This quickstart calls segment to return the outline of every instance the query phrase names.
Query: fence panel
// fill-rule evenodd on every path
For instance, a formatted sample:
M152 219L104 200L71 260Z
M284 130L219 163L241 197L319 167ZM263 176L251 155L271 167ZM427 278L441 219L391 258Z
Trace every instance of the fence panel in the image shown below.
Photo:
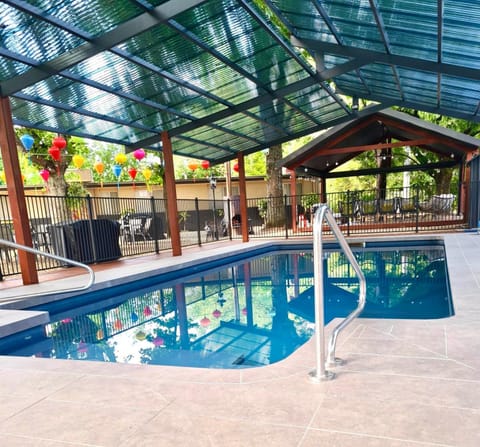
M29 216L33 245L37 249L87 263L160 252L172 248L169 233L166 199L149 198L86 197L26 196L27 211ZM450 229L465 227L465 216L461 213L457 197L449 194L437 195L428 193L417 188L396 188L380 191L376 190L350 191L326 194L326 199L345 235L394 232L415 232ZM250 238L284 238L312 235L312 220L316 204L320 203L320 197L314 193L302 196L292 196L253 198L247 200L248 227ZM177 203L181 245L185 247L241 237L241 219L238 200L215 200L181 199ZM9 240L16 240L7 196L3 194L0 198L0 237ZM0 248L0 277L20 273L16 250ZM36 256L37 270L51 269L60 266L55 260Z

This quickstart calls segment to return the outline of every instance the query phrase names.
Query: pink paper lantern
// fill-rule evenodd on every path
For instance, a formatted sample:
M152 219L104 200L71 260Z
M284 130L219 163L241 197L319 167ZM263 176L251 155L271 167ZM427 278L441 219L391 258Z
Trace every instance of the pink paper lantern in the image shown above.
M45 182L49 182L48 181L50 175L50 172L46 169L41 169L39 173L42 178Z
M140 161L146 156L145 151L142 149L138 149L133 152L133 153L134 158Z

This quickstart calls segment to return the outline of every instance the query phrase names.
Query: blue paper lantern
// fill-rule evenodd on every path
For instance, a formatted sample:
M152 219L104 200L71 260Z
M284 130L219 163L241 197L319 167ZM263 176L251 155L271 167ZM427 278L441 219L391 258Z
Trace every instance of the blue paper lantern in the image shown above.
M25 134L20 137L22 144L26 151L30 151L30 150L32 147L34 142L34 138L31 136L27 134Z
M115 176L118 178L120 177L122 171L122 167L119 165L114 165L112 169Z

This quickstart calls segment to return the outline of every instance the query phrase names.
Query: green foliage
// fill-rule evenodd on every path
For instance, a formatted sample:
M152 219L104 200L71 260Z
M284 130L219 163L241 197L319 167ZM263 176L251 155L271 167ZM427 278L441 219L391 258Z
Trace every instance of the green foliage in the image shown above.
M311 194L303 195L301 201L302 205L306 210L311 208L314 205L320 202L318 194L314 193L309 193Z
M268 203L267 199L260 199L257 206L259 214L262 219L264 219L267 217L268 207Z

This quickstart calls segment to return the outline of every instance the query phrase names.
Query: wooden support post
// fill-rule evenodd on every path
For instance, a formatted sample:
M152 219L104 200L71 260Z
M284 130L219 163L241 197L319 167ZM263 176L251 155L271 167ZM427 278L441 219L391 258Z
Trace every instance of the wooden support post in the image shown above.
M180 231L178 219L178 214L176 190L175 177L172 147L168 132L164 131L162 134L163 156L164 154L165 183L164 187L167 195L167 212L171 243L173 256L180 256L182 253L180 235Z
M247 201L245 169L244 159L244 155L241 151L238 155L239 179L240 205L241 224L242 236L242 242L249 242L249 237L248 212Z
M7 182L7 188L16 242L19 244L32 247L32 238L29 223L28 214L24 192L24 187L18 157L16 141L11 113L10 102L8 97L2 97L0 100L0 145L3 162L4 170ZM34 284L38 284L38 274L36 269L35 258L34 254L19 250L18 255L23 285Z

